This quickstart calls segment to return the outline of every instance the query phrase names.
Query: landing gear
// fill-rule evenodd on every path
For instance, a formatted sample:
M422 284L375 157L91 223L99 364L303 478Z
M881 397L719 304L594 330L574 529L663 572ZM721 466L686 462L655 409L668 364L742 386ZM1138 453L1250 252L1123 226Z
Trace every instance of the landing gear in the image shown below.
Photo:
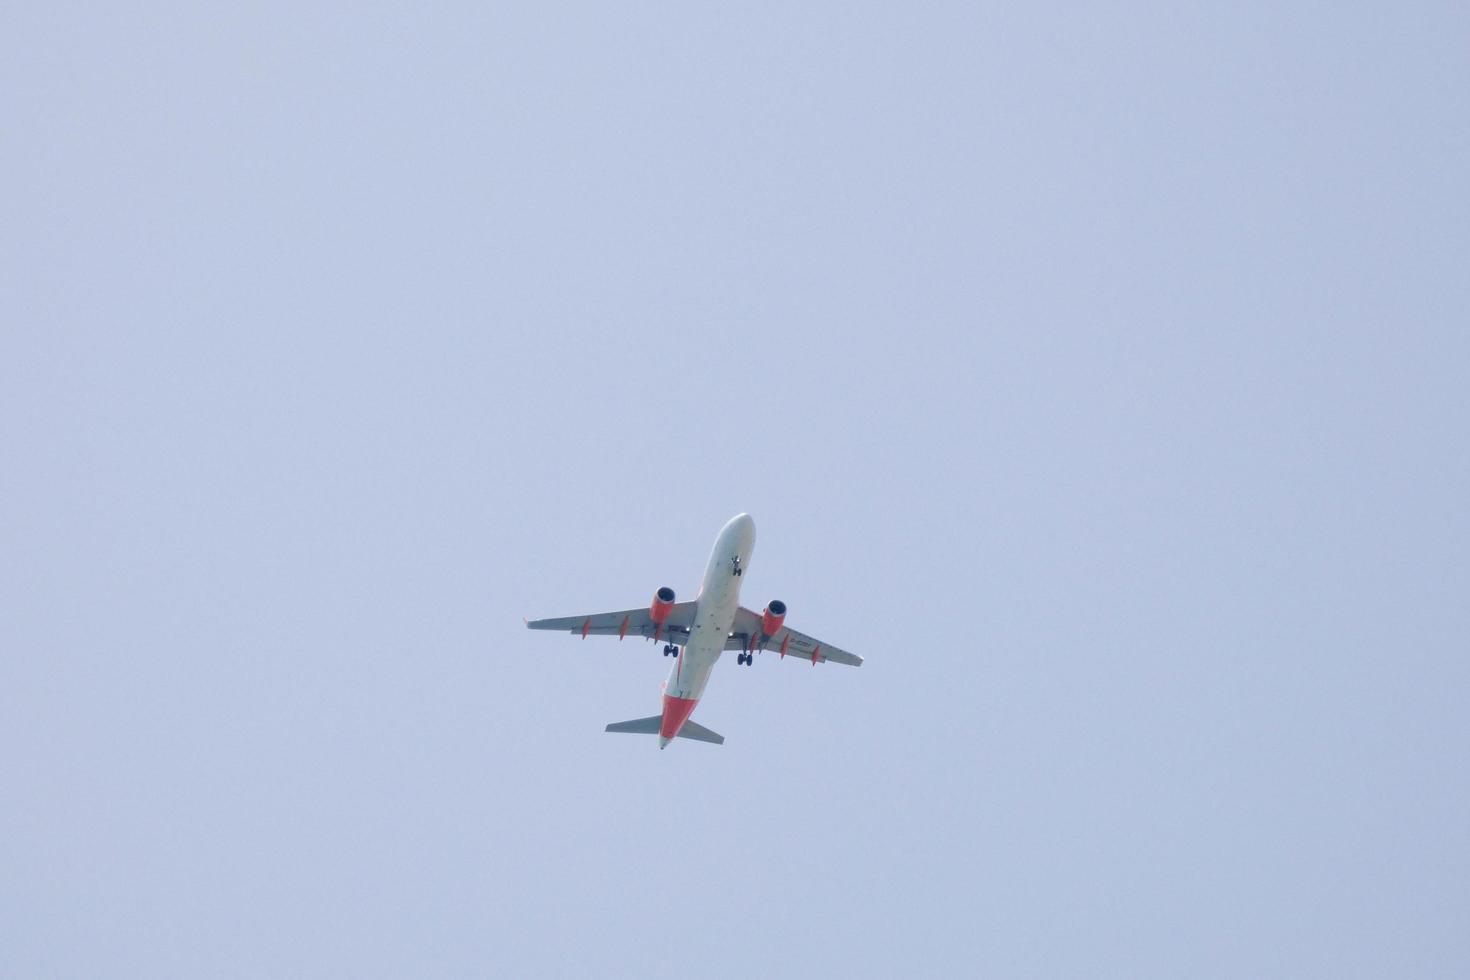
M747 652L743 652L737 655L737 664L740 665L749 666L753 665L753 653Z
M671 644L666 644L663 649L663 655L667 657L671 656L678 657L678 648Z
M732 557L732 572L734 576L743 576L739 555Z

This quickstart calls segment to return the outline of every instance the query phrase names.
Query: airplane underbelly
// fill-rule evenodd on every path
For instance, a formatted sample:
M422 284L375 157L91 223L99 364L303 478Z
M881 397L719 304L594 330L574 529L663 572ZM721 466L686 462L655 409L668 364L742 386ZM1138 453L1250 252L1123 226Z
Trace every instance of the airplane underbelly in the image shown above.
M743 566L748 564L754 533L745 527L732 536L728 531L717 541L702 583L693 623L684 649L671 670L664 693L681 699L698 700L702 695L712 670L724 649L738 609L740 586L743 581Z
M689 639L670 674L665 693L676 697L697 700L702 694L714 666L723 651L734 616L736 602L719 604L729 606L728 610L716 607L706 609L702 603Z

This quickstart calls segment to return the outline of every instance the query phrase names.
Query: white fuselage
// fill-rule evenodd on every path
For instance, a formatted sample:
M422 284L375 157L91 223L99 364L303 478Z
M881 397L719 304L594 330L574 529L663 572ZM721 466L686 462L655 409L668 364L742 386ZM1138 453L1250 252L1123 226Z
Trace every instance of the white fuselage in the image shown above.
M676 659L664 689L665 695L691 701L697 701L702 695L713 667L724 649L739 606L739 594L744 572L749 566L755 540L754 521L749 515L741 514L730 520L721 531L716 539L696 602L695 618L683 653Z

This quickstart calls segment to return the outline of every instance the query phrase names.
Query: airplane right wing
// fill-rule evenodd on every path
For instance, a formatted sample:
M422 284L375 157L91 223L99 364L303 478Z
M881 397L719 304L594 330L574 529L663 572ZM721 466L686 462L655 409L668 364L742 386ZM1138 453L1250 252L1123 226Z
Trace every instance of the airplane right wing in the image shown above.
M660 629L653 621L648 607L630 610L529 621L525 624L529 629L559 631L582 635L606 635L646 637L652 639L655 635L672 643L681 644L686 641L693 624L696 603L692 601L673 603L668 617Z

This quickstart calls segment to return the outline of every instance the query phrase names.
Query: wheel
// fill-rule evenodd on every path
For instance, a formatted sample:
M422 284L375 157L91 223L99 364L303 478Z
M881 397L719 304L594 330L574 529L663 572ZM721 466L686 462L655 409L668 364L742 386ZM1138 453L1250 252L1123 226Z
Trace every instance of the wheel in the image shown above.
M671 646L671 656L677 659L680 654L679 648L675 646Z

